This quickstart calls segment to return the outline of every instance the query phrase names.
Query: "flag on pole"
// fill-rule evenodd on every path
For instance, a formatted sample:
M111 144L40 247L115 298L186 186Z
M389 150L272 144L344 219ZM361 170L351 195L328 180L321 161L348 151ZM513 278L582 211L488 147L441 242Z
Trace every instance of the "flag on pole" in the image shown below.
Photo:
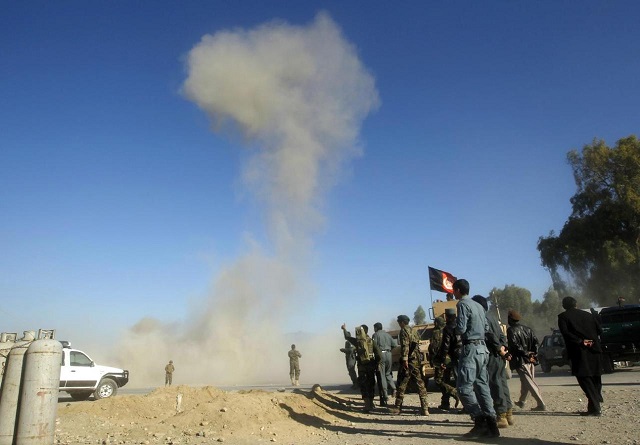
M457 278L450 273L443 271L430 267L428 267L429 271L430 289L441 292L449 293L453 293L453 284Z

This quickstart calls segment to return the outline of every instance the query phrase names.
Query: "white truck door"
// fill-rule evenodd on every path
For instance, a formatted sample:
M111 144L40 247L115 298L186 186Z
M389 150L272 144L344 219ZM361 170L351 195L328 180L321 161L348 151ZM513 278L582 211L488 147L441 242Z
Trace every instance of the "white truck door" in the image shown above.
M63 365L61 369L61 387L72 388L86 388L90 389L95 387L97 383L96 374L93 369L93 361L87 355L80 351L74 350L67 350L63 357Z

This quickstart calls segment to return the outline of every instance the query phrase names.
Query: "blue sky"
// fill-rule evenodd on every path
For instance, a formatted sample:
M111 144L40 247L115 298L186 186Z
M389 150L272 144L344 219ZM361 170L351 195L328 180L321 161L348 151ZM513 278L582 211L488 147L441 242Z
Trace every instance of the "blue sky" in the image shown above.
M188 55L207 33L250 31L271 21L305 29L322 10L336 26L374 82L379 102L360 122L355 143L362 154L348 157L313 203L323 222L308 234L307 263L301 285L287 298L285 316L278 319L284 332L338 330L341 323L387 322L430 302L427 265L470 280L472 293L487 294L490 288L513 284L527 288L539 299L551 283L547 272L541 267L536 245L538 238L561 228L569 214L574 185L565 153L601 137L612 146L619 138L638 133L640 4L631 1L491 2L238 1L142 2L4 2L0 16L0 312L4 331L57 327L62 336L109 338L147 317L178 324L204 304L221 271L255 242L270 251L263 206L240 177L254 142L233 131L213 132L209 116L184 94Z

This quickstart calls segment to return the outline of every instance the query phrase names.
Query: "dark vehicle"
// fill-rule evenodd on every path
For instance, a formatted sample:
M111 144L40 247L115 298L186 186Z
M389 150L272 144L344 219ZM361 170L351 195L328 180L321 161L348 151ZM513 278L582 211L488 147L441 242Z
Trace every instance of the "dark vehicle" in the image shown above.
M626 305L603 308L600 312L600 318L603 331L601 338L604 354L605 368L605 372L613 372L613 362L620 361L640 361L640 305Z
M564 340L559 330L553 330L553 333L544 337L538 351L538 360L541 368L544 373L549 373L552 366L564 366L570 364L567 354Z

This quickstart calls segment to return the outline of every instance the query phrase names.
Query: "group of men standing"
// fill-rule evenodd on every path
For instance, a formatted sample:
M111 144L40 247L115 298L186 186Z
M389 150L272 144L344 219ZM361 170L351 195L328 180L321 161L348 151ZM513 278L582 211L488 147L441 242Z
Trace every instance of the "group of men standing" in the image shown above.
M374 324L374 333L372 336L372 342L376 344L380 353L380 358L375 371L375 379L377 382L378 393L380 398L380 406L388 406L388 402L389 398L394 396L396 389L396 385L392 373L392 365L393 363L391 351L398 346L397 341L388 333L383 328L382 323L378 322ZM357 367L357 358L356 347L347 339L345 342L345 347L340 349L345 355L346 366L352 383L351 389L358 389L361 387L360 380L356 371ZM352 335L344 328L345 338ZM361 326L367 333L369 328L365 325ZM361 373L363 380L367 374ZM364 386L368 385L367 381Z
M402 409L403 401L408 385L413 381L418 389L422 415L429 415L426 386L422 377L422 366L419 345L420 339L416 331L409 325L410 319L405 315L398 315L397 320L400 327L399 342L384 330L381 323L375 323L373 338L368 338L368 325L361 325L356 328L356 334L354 338L343 323L342 328L346 344L341 350L345 354L347 367L353 383L352 388L359 387L364 401L364 413L373 410L373 401L375 394L375 381L378 380L378 390L380 397L380 406L388 406L390 397L395 394L395 402L388 410L393 413L399 414ZM397 388L392 373L392 350L400 345L401 354L399 366ZM354 359L358 372L357 381L355 374Z
M445 318L437 317L429 352L431 363L435 371L435 379L442 391L440 409L449 409L451 398L462 403L464 412L471 416L475 426L463 436L468 439L500 436L499 429L514 425L513 404L523 409L529 393L538 402L532 411L546 411L547 408L535 379L534 370L537 359L538 340L530 328L520 324L521 316L516 310L509 310L506 336L494 314L488 311L488 299L479 295L469 298L469 282L463 278L453 282L453 295L457 301L456 310L446 309ZM418 390L422 415L428 415L427 393L423 378L418 335L409 324L410 318L405 315L398 315L397 320L400 327L399 342L401 353L397 388L395 388L391 372L391 350L395 346L394 339L376 322L374 340L368 337L366 324L356 328L356 337L352 337L343 323L342 328L347 343L341 351L345 352L354 388L359 386L364 400L364 412L373 410L375 377L378 372L380 406L387 406L389 397L395 392L395 403L388 411L394 414L401 413L405 391L410 381L414 380ZM567 296L562 302L565 312L558 315L558 324L567 346L567 352L572 364L572 373L589 400L587 410L581 415L600 416L602 399L600 325L590 313L576 309L576 300ZM507 361L510 368L518 373L521 384L520 398L512 402L507 380ZM355 352L355 363L359 373L357 381L349 366L350 357L347 351Z

